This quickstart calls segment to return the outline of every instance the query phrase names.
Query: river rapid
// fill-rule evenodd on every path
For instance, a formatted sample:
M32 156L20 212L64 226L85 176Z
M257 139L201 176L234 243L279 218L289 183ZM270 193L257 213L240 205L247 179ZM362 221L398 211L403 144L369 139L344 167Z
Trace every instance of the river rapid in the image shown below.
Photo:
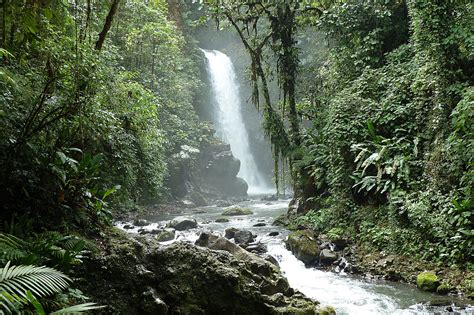
M456 306L460 302L456 298L442 297L419 291L413 286L405 284L382 281L372 281L345 274L319 270L315 268L307 268L289 251L285 248L284 241L289 232L285 228L271 225L274 219L287 211L289 200L269 202L255 200L239 203L239 206L248 207L253 211L252 215L228 217L229 222L215 222L226 208L225 207L211 206L189 209L184 209L179 213L162 213L146 217L151 224L142 228L151 230L163 226L172 219L181 217L194 218L198 223L198 228L185 231L177 231L175 239L164 244L171 243L176 241L193 242L198 238L201 231L207 231L222 235L226 229L231 227L248 230L257 236L256 240L266 244L269 254L276 258L282 270L292 287L299 290L307 296L319 301L323 305L330 305L334 307L338 314L456 314L474 314L474 307L467 308ZM441 299L445 299L444 306L429 306L430 302ZM136 233L139 227L126 230L130 233ZM278 232L278 236L267 236L271 232ZM256 227L257 222L265 226ZM123 228L125 222L117 225Z

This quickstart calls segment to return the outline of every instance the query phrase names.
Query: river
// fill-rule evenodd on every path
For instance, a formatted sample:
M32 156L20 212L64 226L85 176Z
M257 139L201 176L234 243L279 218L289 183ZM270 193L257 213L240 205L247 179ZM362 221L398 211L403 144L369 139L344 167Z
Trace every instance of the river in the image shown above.
M427 306L427 302L443 299L460 303L456 298L442 297L419 291L412 285L382 281L371 281L346 274L319 270L315 268L308 268L284 247L284 240L289 233L284 227L272 226L273 220L279 215L286 212L289 200L270 202L252 200L238 204L252 209L253 215L228 217L229 222L218 223L214 221L220 217L225 208L216 206L210 206L191 209L183 209L181 213L162 213L145 218L153 223L144 228L152 229L162 226L172 219L179 217L190 217L196 219L199 224L198 228L181 232L177 232L175 240L166 243L171 243L177 241L194 242L198 237L201 231L207 231L222 235L227 228L232 227L249 230L256 235L258 240L266 244L268 248L268 253L277 259L282 270L292 287L317 300L323 305L330 305L336 308L337 314L454 314L474 314L474 307L467 308L458 307L452 304L452 312L448 311L446 306L437 307ZM267 236L271 232L279 232L278 236ZM265 223L265 226L255 227L255 223ZM128 232L137 232L137 228Z

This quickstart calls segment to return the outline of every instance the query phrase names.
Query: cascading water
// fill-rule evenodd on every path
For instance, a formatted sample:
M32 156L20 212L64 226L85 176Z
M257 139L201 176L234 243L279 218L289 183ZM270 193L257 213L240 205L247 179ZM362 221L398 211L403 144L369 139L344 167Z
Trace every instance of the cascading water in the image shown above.
M207 58L208 64L208 70L214 98L214 121L217 134L222 140L230 144L233 155L241 161L241 167L238 176L243 178L249 185L249 194L267 193L273 191L266 182L259 170L250 149L248 133L242 117L241 108L241 103L236 75L230 58L222 52L215 50L210 51L206 50L202 50Z

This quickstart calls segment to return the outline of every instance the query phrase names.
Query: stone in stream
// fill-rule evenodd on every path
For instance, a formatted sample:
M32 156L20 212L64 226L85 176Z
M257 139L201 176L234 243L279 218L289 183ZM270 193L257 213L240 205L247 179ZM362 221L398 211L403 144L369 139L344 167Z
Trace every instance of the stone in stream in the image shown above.
M281 214L276 218L272 224L272 225L279 226L287 226L289 224L289 220L287 215L285 214Z
M250 231L244 230L239 230L234 232L234 239L236 244L246 244L250 243L254 241L254 236Z
M257 254L262 254L267 252L267 246L264 244L259 242L257 243L251 243L247 245L244 245L244 248L248 251Z
M436 290L440 284L440 282L438 278L435 273L431 272L423 272L418 275L416 280L417 286L420 290L430 292L436 292Z
M269 233L268 236L278 236L280 233L277 231L273 231Z
M225 238L230 239L234 238L236 232L240 230L239 229L232 227L225 230Z
M134 219L133 225L143 227L141 226L146 226L150 224L147 220L141 219L136 219L135 221Z
M164 242L172 240L175 238L175 230L173 229L166 229L162 231L156 236L156 240L160 242Z
M178 231L182 231L191 229L197 227L197 223L196 220L192 219L184 218L182 219L176 219L169 222L167 226L170 228L172 228Z
M125 229L132 229L135 227L133 225L127 224L122 227Z
M214 221L217 223L225 223L229 222L229 219L225 218L219 218Z
M320 253L320 264L325 265L329 265L336 261L338 258L338 257L337 253L329 249L323 249Z
M224 216L235 216L246 215L250 215L254 213L248 208L234 207L231 208L227 209L221 214Z
M295 256L297 258L303 262L308 266L314 265L318 263L320 254L319 248L318 244L316 240L316 236L314 232L310 230L298 230L290 233L286 242L287 247Z
M252 226L254 227L261 227L266 226L266 223L260 222L261 223L257 223Z

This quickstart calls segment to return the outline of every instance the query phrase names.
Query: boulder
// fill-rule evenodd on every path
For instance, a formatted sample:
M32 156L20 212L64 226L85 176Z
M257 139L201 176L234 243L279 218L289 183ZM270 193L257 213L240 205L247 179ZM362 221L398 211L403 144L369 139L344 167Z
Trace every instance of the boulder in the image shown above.
M146 226L150 224L147 220L141 219L136 219L135 221L134 219L133 225L143 227L141 226Z
M430 292L436 292L437 289L440 284L440 282L438 278L435 273L431 272L423 272L418 275L416 280L417 286L420 290Z
M261 223L257 223L252 226L254 227L261 227L266 226L266 223L260 222Z
M173 229L166 229L162 231L156 236L156 239L157 241L162 242L173 240L175 237L175 230Z
M314 265L318 263L320 254L318 245L316 240L316 236L313 231L307 230L302 230L296 231L290 233L286 242L287 247L298 259L302 261L308 266Z
M245 249L250 252L257 254L262 254L266 252L268 250L266 245L262 243L258 242L259 243L252 243L244 246Z
M254 236L250 231L246 230L236 230L234 234L234 239L236 244L248 244L254 241Z
M320 253L320 264L325 265L329 265L336 261L338 258L338 257L337 253L329 249L323 249Z
M246 215L250 215L254 213L248 208L237 207L233 207L228 209L227 209L221 214L224 216L235 216Z
M225 218L219 218L214 221L217 223L225 223L229 222L229 219Z
M127 224L122 227L125 229L132 229L135 227L133 225Z
M232 227L225 230L225 238L229 239L234 238L236 232L240 230L239 229Z
M276 218L272 224L272 225L279 226L287 226L289 224L289 220L286 214L281 214Z
M180 219L176 219L169 222L167 226L170 228L172 228L178 231L182 231L191 229L197 227L197 221L193 219L184 218Z
M273 231L269 233L268 236L277 236L281 233L277 231Z
M207 247L197 246L183 242L176 242L168 246L163 246L152 238L128 234L118 229L110 231L104 242L101 254L85 261L79 271L81 290L99 304L108 305L106 312L112 314L291 314L322 314L317 302L288 287L287 282L278 267L253 254L246 251L227 239L206 233L201 234L199 243ZM138 265L145 273L135 271Z

